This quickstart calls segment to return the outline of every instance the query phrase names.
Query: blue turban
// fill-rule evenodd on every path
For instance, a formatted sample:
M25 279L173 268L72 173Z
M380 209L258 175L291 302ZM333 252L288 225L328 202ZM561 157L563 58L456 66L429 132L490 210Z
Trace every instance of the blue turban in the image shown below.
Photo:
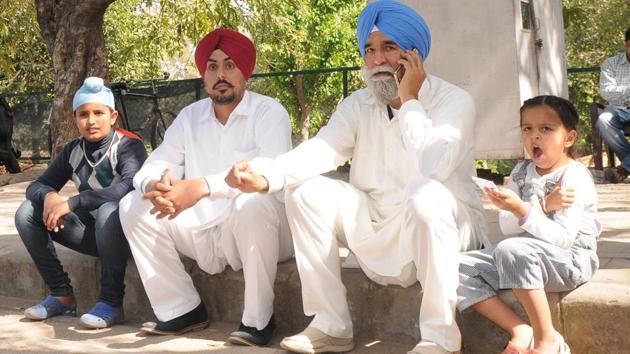
M404 4L390 0L381 0L372 2L363 10L359 16L357 30L357 37L361 54L365 58L365 44L370 34L375 26L384 34L404 50L410 50L416 48L424 61L430 52L431 42L431 37L429 29L424 19L415 10Z
M96 77L87 77L83 84L75 94L73 99L72 108L74 111L82 105L88 103L98 103L107 106L113 110L115 110L114 98L112 92L108 87L104 86L104 82L102 78Z

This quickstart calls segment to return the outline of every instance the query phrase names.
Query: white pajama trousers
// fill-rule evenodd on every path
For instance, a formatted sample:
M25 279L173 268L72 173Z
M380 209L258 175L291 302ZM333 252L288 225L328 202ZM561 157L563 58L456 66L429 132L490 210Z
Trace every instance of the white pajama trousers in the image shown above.
M142 192L133 191L120 201L120 219L146 292L158 321L167 321L189 312L199 305L201 300L180 258L180 254L195 260L202 270L210 274L221 273L228 264L235 270L243 269L245 281L244 306L242 322L247 326L263 329L268 323L273 313L274 284L278 262L289 259L293 254L292 242L283 206L272 194L242 194L237 197L229 214L221 224L207 229L197 230L191 226L191 213L182 213L173 220L159 219L149 213L153 205L142 197Z
M356 256L362 268L370 278L382 284L396 284L408 286L418 280L422 286L423 294L419 317L420 330L422 338L436 343L450 351L460 350L461 335L455 320L455 309L459 281L458 258L460 250L478 246L468 208L457 201L446 187L437 181L427 179L419 180L408 187L406 199L400 206L398 214L387 216L384 222L374 222L374 207L370 205L369 196L348 183L323 177L316 177L285 191L285 202L289 224L293 236L297 265L301 280L304 310L306 315L315 316L310 325L332 336L346 338L353 337L353 328L346 298L346 290L341 280L338 242L345 244Z

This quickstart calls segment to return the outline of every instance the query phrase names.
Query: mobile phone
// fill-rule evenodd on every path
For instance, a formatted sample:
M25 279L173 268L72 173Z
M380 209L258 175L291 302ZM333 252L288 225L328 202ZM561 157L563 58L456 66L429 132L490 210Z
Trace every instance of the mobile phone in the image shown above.
M394 74L394 75L397 85L400 85L400 80L401 82L403 75L404 77L405 70L404 66L402 64L398 64L400 65L395 69Z
M493 181L480 178L476 177L472 177L473 182L474 182L483 192L485 188L494 189L499 189Z

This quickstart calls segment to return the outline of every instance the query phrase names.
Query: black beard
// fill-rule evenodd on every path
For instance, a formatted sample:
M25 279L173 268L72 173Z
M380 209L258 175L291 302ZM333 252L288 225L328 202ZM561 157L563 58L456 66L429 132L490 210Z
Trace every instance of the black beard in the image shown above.
M220 105L228 105L233 103L236 99L236 95L233 93L228 95L216 94L211 94L210 97L215 104Z

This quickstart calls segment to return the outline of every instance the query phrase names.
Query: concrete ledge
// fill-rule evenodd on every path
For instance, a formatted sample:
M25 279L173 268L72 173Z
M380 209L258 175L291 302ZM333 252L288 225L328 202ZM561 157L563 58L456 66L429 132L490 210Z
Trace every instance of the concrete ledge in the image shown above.
M601 269L591 281L565 296L562 301L562 317L565 335L575 353L630 353L630 339L628 335L630 328L630 269Z
M598 185L600 200L600 212L598 218L605 227L598 249L601 268L590 282L567 294L549 294L554 324L561 330L574 353L630 353L630 338L625 333L630 327L630 235L627 224L630 202L619 196L630 196L630 184L624 185ZM347 289L357 340L366 342L379 341L401 344L399 348L411 348L420 338L417 321L422 292L418 284L406 289L394 286L383 287L371 282L359 269L343 269L342 276ZM0 296L24 299L26 303L36 303L46 295L46 289L35 267L21 242L13 224L13 214L24 197L25 183L0 186ZM200 270L192 260L184 259L185 264L211 315L213 322L238 324L241 316L244 284L241 272L228 271L212 277ZM293 333L304 328L310 319L303 315L299 277L294 260L279 265L275 287L276 293L275 309L279 324L279 333ZM96 258L86 256L56 245L65 270L70 274L79 303L79 312L85 312L91 307L98 293L99 266ZM471 312L457 317L462 330L465 353L495 353L500 351L508 339L507 335L476 313ZM129 321L136 323L153 319L153 314L134 264L130 262L126 278L125 308ZM493 242L499 240L496 211L487 206L486 213L491 228L490 237ZM524 312L508 290L500 296L525 319ZM64 193L72 194L73 187L65 187Z
M614 329L630 328L630 269L605 269L599 271L592 281L567 294L548 294L554 322L564 334L574 353L624 353L630 345L630 339ZM418 284L405 289L397 286L383 287L371 281L358 269L343 269L342 276L348 292L348 298L355 327L355 335L358 340L372 340L391 341L394 337L397 343L407 344L410 348L419 340L418 315L423 292ZM229 270L219 275L211 276L200 270L192 260L184 259L186 268L190 273L214 321L238 324L240 320L243 303L244 281L241 273ZM45 286L25 249L17 235L0 236L0 285L0 296L5 296L32 299L33 303L41 300L46 292ZM294 261L280 263L275 286L276 292L275 308L280 332L291 333L302 330L311 320L303 315L299 277ZM70 274L79 302L79 312L85 312L91 307L98 293L98 280L99 268L96 258L79 254L62 246L56 245L65 270ZM457 317L462 330L465 353L490 353L500 351L508 339L508 335L473 311ZM129 321L140 322L153 319L153 314L140 280L134 263L130 261L126 282L125 307ZM509 305L525 318L525 314L509 290L500 295Z

